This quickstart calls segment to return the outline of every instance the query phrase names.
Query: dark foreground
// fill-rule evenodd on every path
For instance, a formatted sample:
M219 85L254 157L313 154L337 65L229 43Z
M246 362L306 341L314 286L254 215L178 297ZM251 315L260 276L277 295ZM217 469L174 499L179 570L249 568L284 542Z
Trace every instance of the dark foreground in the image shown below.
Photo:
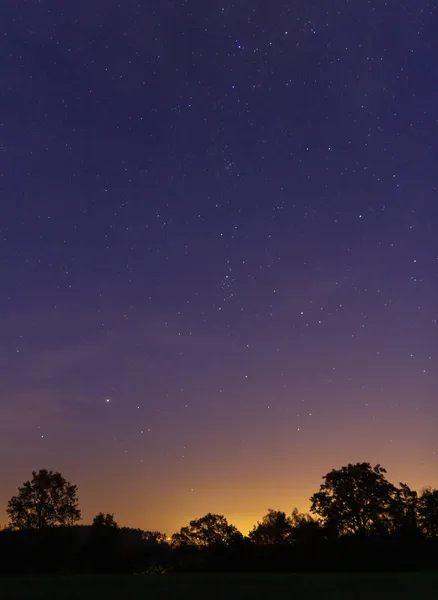
M185 575L143 576L75 576L4 578L0 579L0 599L5 600L53 600L92 600L106 599L104 600L173 599L243 600L264 599L275 600L276 598L296 600L365 600L411 599L420 600L438 597L438 573L421 574L255 574Z

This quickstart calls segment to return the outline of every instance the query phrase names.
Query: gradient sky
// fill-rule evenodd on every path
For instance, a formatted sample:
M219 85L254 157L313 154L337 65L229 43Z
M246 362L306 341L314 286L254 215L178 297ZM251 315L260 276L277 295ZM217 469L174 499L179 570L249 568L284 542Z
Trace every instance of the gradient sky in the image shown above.
M99 511L114 512L119 524L171 532L208 511L222 513L245 532L270 508L306 510L326 471L357 460L384 464L392 481L405 481L413 487L438 486L437 318L438 312L438 13L435 3L422 0L388 1L134 0L2 0L0 7L0 334L0 522L6 523L4 506L19 484L40 468L58 470L77 485L85 524Z

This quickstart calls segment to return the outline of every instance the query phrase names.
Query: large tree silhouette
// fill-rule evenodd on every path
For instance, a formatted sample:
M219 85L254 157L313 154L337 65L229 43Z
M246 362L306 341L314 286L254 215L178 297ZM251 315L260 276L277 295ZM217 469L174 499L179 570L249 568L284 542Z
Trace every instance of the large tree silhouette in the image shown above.
M175 546L194 546L203 548L224 545L229 545L242 539L242 535L235 526L231 525L223 515L209 513L203 517L190 521L189 525L181 528L179 532L172 535L172 544Z
M7 514L9 515L11 527L15 529L33 529L38 530L59 525L71 525L80 520L81 514L78 507L77 486L70 483L59 473L43 469L32 473L32 479L23 483L18 489L18 494L10 499L7 506Z
M320 486L320 490L311 497L311 511L319 516L326 526L335 528L339 534L364 534L376 531L387 530L392 516L397 490L385 477L386 470L379 465L373 467L368 463L349 464L337 470L333 470L323 477L324 483Z

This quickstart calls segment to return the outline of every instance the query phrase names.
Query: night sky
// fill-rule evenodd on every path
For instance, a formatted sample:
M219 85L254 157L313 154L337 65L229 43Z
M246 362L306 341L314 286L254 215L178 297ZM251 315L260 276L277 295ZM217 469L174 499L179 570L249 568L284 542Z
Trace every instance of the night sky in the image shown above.
M114 513L119 524L171 532L208 511L222 513L245 533L269 508L309 510L309 499L329 470L357 460L384 464L391 482L405 481L415 489L438 484L437 400L438 312L438 8L425 0L388 1L136 0L2 0L0 7L0 334L0 523L7 523L4 508L19 484L40 468L56 469L78 486L84 524L99 511Z

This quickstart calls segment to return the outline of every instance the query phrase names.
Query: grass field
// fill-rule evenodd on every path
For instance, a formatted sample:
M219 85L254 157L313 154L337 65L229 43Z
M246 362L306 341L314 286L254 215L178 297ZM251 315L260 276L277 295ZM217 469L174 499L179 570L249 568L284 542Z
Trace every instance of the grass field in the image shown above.
M0 578L0 599L5 600L77 600L119 600L176 599L240 600L267 599L316 600L365 600L411 599L420 600L438 597L438 574L252 574L223 574L219 575L169 575L152 577L136 576L82 576L27 578Z

